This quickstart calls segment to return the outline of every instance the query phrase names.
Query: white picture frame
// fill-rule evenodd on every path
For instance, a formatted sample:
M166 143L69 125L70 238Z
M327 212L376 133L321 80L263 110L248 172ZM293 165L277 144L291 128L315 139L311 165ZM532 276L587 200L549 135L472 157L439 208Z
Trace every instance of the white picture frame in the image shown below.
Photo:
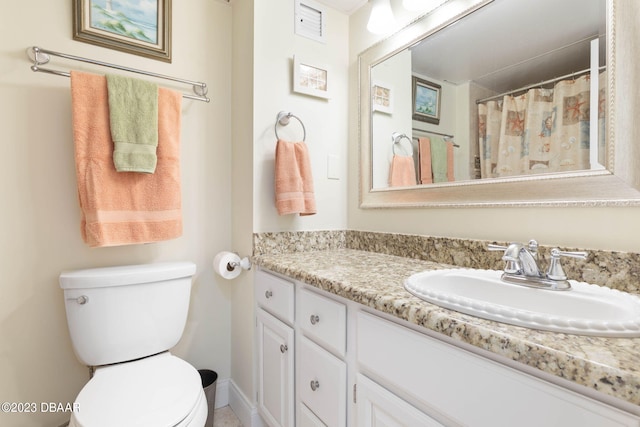
M310 61L305 60L298 55L294 55L293 62L293 91L297 93L328 99L330 98L329 83L329 78L330 70L326 65L316 64Z
M372 111L383 112L381 113L392 114L393 110L393 87L383 82L378 81L374 81L371 88L371 94L372 98L371 103L372 107Z

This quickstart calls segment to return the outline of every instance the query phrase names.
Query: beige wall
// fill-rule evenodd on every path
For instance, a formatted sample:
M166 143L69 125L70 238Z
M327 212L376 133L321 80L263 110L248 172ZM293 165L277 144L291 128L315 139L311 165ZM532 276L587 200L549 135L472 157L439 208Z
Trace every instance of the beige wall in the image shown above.
M254 51L253 40L254 0L233 2L233 26L232 89L233 95L231 103L232 115L232 198L233 213L231 222L233 249L243 254L252 254L253 218L253 201L254 175L253 170L254 132L252 127L254 102L252 84L254 77L253 61ZM253 270L238 277L234 282L232 297L231 328L231 379L250 402L254 402L254 349Z
M290 0L271 0L267 1L233 1L233 97L232 101L233 121L233 246L235 250L250 251L252 232L330 229L346 229L347 154L348 112L348 52L345 42L348 38L348 16L326 7L327 43L321 43L294 34L294 2ZM274 126L279 111L292 112L303 121L307 135L306 141L310 152L318 214L302 217L296 215L279 216L275 208L274 181L274 157L276 141ZM251 402L255 400L254 352L254 316L252 272L239 277L233 289L231 322L232 338L232 381ZM327 100L294 93L292 88L293 57L296 53L315 64L329 67L331 99ZM293 119L287 128L279 127L278 131L283 140L300 140L303 133L298 122ZM330 155L336 157L339 179L327 179L327 162Z
M29 4L4 1L0 29L0 127L3 133L0 144L0 182L2 198L0 239L0 402L71 402L88 378L88 371L75 359L68 335L62 295L57 279L62 270L99 266L177 260L191 260L197 263L198 271L193 286L189 320L183 339L174 351L197 367L215 369L223 380L230 377L230 301L234 285L213 276L211 261L216 253L231 246L231 190L228 184L231 173L231 87L231 6L211 0L196 0L173 5L173 63L169 64L72 41L72 2L40 2ZM185 100L183 106L182 139L182 161L184 236L173 241L137 246L90 249L81 242L79 231L79 213L74 170L70 107L69 79L30 71L25 52L32 45L185 78L204 81L209 85L210 104ZM70 416L62 413L26 415L0 413L0 426L58 426ZM73 68L103 73L109 70L54 58L52 68ZM166 86L189 91L188 87L162 82Z
M350 16L350 87L350 101L349 162L348 229L408 233L439 236L508 241L527 241L533 237L545 245L555 245L593 249L640 252L640 221L640 207L524 208L520 208L406 209L360 209L358 203L359 190L358 177L359 146L358 141L358 90L357 55L380 39L368 33L365 28L370 8L366 6ZM409 22L412 17L401 9L401 0L391 0L399 22L398 28Z
M326 7L326 42L322 43L294 34L294 0L270 0L255 2L254 78L253 111L254 145L254 232L276 231L340 229L347 227L345 214L348 117L348 54L346 42L348 38L348 16ZM274 128L278 111L290 111L301 119L306 129L307 139L313 173L316 201L318 213L312 216L301 217L297 215L278 216L274 201L274 164L276 139ZM328 100L292 92L293 55L298 55L315 65L329 67L329 89L332 97ZM287 140L300 140L303 133L298 122L292 118L290 126L277 128L279 136ZM340 180L327 179L327 163L329 155L336 156Z

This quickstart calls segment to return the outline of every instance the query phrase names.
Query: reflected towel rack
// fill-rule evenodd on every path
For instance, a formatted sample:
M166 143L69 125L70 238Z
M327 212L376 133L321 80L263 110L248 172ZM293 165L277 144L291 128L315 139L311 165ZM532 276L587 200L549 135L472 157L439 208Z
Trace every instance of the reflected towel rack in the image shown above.
M83 62L92 64L145 75L152 77L191 85L195 95L184 93L182 97L210 103L210 99L206 95L208 91L206 83L182 79L127 67L95 60L53 51L34 46L26 50L28 55L33 64L30 68L35 72L42 72L66 77L70 77L70 72L56 70L40 67L41 65L46 64L50 61L50 56L55 56L71 60Z
M411 140L406 134L402 134L399 132L393 132L391 137L392 137L393 146L392 147L392 151L395 156L396 152L396 146L400 146L400 142L404 139L407 139L411 145ZM413 152L409 153L411 154L407 154L407 156L413 156Z
M274 127L276 138L280 140L278 133L278 125L285 126L289 124L291 118L295 118L299 122L302 127L303 133L303 143L306 139L306 129L301 119L290 112L280 111L277 116L275 127Z
M417 131L424 132L424 133L436 135L441 136L445 139L452 139L455 137L452 135L446 134L433 131L424 130L424 129L413 128L412 130ZM455 148L459 148L461 146L455 143L452 143L452 144ZM419 138L417 137L413 137L414 140L419 140Z

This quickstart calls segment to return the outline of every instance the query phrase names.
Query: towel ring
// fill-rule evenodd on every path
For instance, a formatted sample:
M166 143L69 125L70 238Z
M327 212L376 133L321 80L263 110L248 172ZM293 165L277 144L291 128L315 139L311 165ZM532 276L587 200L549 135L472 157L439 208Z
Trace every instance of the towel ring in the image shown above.
M404 139L407 139L411 146L412 142L411 139L405 134L401 134L398 132L393 132L392 135L393 148L392 149L393 154L396 155L396 146L400 146L400 142ZM413 156L413 147L411 151L409 154L405 154L408 156Z
M280 139L277 132L278 124L282 126L286 126L290 123L290 118L295 118L299 122L302 127L303 133L303 141L307 140L306 139L306 130L304 125L300 118L296 116L290 112L280 111L277 116L276 124L274 128L277 139Z

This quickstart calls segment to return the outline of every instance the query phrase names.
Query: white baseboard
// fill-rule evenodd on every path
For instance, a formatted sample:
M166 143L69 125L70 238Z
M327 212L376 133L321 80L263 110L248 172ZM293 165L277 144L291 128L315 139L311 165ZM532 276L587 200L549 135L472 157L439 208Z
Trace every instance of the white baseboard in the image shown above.
M217 381L216 385L215 408L216 409L229 405L229 379L224 379L226 380L221 380Z
M227 396L228 404L241 422L243 426L250 427L267 427L258 413L257 408L250 399L248 399L244 393L240 390L234 382L231 379L227 381Z

